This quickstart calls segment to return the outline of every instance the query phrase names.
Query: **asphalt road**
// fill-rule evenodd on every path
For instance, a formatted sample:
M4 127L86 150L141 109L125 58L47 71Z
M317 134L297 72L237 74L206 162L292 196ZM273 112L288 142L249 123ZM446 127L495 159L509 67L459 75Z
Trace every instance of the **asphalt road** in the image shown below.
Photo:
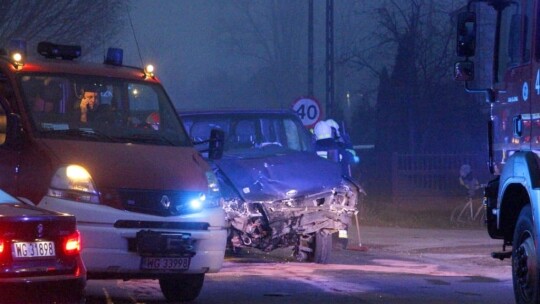
M362 227L360 241L353 232L347 250L334 250L330 264L295 263L285 249L270 253L250 252L240 257L228 257L221 272L207 275L201 294L195 303L408 303L513 303L513 296L510 265L510 260L501 261L490 258L490 251L500 250L500 242L490 239L484 230L442 230ZM157 281L147 280L131 281L109 280L105 281L89 281L87 289L87 303L166 303L160 291Z

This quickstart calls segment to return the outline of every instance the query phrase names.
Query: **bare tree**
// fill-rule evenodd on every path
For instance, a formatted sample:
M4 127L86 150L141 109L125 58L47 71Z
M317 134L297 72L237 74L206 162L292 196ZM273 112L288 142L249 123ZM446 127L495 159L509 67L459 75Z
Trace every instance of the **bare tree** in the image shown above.
M290 105L293 99L305 91L305 79L307 40L307 2L302 0L285 1L279 0L235 0L230 2L229 7L231 13L219 23L218 33L221 40L228 50L236 54L254 60L260 68L256 71L249 84L252 89L249 95L272 100L278 105Z
M126 19L129 1L125 0L60 0L50 1L28 0L1 0L0 5L0 45L5 46L11 39L16 38L26 40L30 55L35 54L29 50L34 47L41 41L81 45L83 50L83 56L90 55L102 54L104 48L108 47L110 43L115 43L117 34L121 31Z
M449 149L443 145L451 138L456 141L449 146L453 148L465 145L460 140L467 137L448 134L448 130L463 129L455 123L472 125L470 118L473 111L478 112L470 98L463 98L463 90L454 83L451 76L453 63L455 59L453 46L454 38L454 25L449 14L455 9L453 1L415 0L386 0L380 6L370 13L375 16L378 24L377 30L371 34L371 38L362 40L358 47L343 59L357 66L359 70L372 71L376 76L385 65L391 68L389 84L378 88L391 91L384 94L385 101L378 100L379 105L385 107L380 109L378 121L388 121L399 122L398 126L391 123L383 124L379 128L391 128L386 133L390 138L380 138L380 142L390 142L394 144L392 148L394 152L418 152L439 149ZM470 103L469 107L461 106L460 102L465 101ZM383 56L392 58L393 62L384 61ZM470 113L460 118L464 110Z

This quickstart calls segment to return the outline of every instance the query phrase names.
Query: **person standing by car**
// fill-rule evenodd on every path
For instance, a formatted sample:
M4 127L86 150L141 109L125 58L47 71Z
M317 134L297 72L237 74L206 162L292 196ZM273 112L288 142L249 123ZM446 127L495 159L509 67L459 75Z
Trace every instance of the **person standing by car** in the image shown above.
M341 164L342 174L347 177L351 178L351 165L356 162L355 156L346 147L345 142L339 140L339 128L334 120L329 120L325 121L321 121L316 124L314 128L314 132L316 139L315 146L318 155Z

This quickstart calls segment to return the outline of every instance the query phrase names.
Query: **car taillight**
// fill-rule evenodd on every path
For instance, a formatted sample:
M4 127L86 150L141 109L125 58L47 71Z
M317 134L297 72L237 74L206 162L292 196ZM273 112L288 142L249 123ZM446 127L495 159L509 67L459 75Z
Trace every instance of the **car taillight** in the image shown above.
M4 240L0 240L0 254L1 256L4 252L5 246L5 242Z
M79 254L80 252L81 246L80 233L77 231L71 234L65 239L63 249L65 254L70 255Z

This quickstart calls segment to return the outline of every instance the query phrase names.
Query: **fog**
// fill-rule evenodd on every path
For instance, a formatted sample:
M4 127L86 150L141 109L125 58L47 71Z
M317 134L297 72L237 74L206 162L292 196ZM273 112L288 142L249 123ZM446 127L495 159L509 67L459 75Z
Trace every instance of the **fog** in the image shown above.
M332 118L346 123L355 144L374 144L382 150L407 152L444 150L448 142L454 142L452 149L470 151L479 147L476 143L483 134L468 132L478 128L478 122L483 120L470 114L479 112L473 96L465 94L462 86L452 80L452 67L455 60L455 24L451 17L454 11L464 5L466 1L400 0L368 1L334 0L334 97L330 116L322 112L321 119ZM124 50L125 64L137 66L152 64L178 110L233 108L271 108L290 109L295 100L308 94L308 0L234 0L162 1L132 0L130 4L131 22L126 22L120 45ZM319 101L323 112L327 109L325 56L326 48L326 0L314 0L314 97ZM438 136L447 132L452 138Z
M288 83L289 88L284 88L282 83L276 85L288 93L280 94L262 89L254 90L245 90L251 78L269 62L230 49L230 42L221 39L228 34L223 25L235 24L239 29L251 28L235 10L234 1L205 0L191 1L159 1L137 0L131 2L131 17L133 28L128 24L121 42L124 49L126 64L142 66L134 36L137 40L143 64L151 63L155 65L157 75L161 80L175 103L179 108L251 107L288 108L295 99L307 94L307 15L307 1L277 1L278 5L285 6L291 2L291 10L306 9L296 16L293 24L301 39L295 41L291 49L296 55L293 59L297 65L288 67L299 76ZM325 1L319 0L314 3L314 36L315 96L324 104L325 90ZM221 92L215 88L216 84L208 86L208 90L216 93L202 92L200 88L205 79L213 76L219 79L223 78L233 85L219 84L236 92ZM335 5L335 19L344 18L340 9L354 7L354 1L338 1ZM350 75L350 81L355 80L366 75ZM263 6L272 1L259 1L258 5ZM340 37L337 27L335 31L336 40ZM343 45L343 41L336 41L336 47ZM285 77L277 73L273 73L276 78ZM247 44L252 43L247 40L239 42ZM349 33L350 37L355 37L354 33ZM364 33L367 28L360 28ZM202 98L207 93L208 98ZM236 85L241 88L232 88Z

